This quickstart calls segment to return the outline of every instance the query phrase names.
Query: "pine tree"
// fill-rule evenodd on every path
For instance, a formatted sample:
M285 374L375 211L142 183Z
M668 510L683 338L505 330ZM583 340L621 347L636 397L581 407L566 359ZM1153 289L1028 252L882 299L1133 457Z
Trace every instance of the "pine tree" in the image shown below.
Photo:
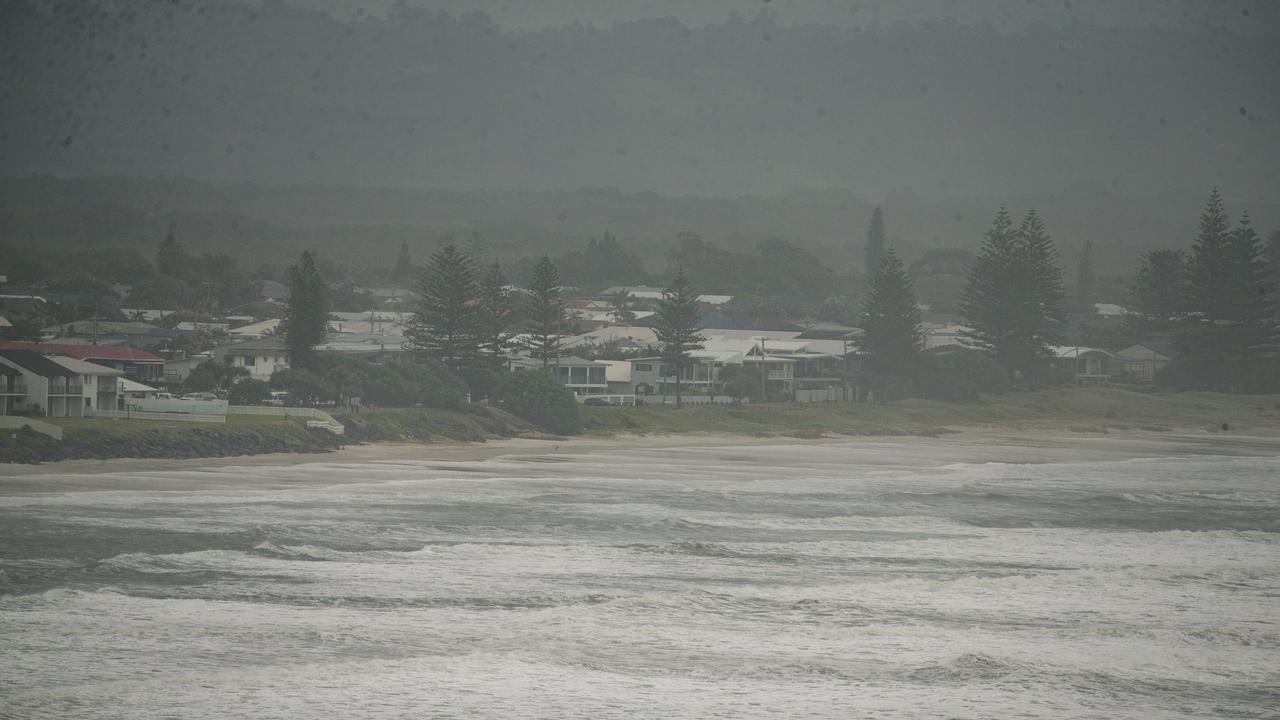
M182 277L186 269L187 261L181 245L176 237L176 224L170 221L166 237L158 249L156 263L159 273L173 277Z
M1014 363L1017 300L1015 296L1017 265L1017 257L1012 219L1007 209L1002 206L995 216L992 227L985 235L983 244L970 270L966 285L962 292L960 304L967 328L963 335L967 344L992 352L1000 364L1012 375Z
M479 292L479 348L483 357L496 369L501 367L511 346L512 330L516 319L515 304L509 288L508 283L499 263L494 261L480 283Z
M1228 247L1230 230L1229 221L1221 195L1216 188L1211 193L1199 222L1199 231L1193 243L1187 266L1187 301L1186 305L1188 320L1181 335L1182 344L1193 353L1206 356L1211 355L1224 344L1226 337L1224 321L1228 318L1231 292L1228 286L1232 281L1231 253Z
M861 350L868 355L867 370L878 398L884 400L895 394L894 389L908 386L919 364L923 338L920 312L910 278L897 254L890 248L882 259L871 279L870 295L863 306L860 325L864 332L858 343Z
M1228 314L1224 320L1231 331L1228 337L1228 347L1246 359L1267 345L1272 338L1274 329L1272 316L1270 275L1261 239L1253 229L1247 211L1227 238L1230 279L1228 286L1230 293L1224 306Z
M530 337L527 343L528 350L535 357L541 358L544 369L549 366L550 361L560 355L559 341L566 330L567 313L560 286L558 271L548 256L544 255L534 267L526 305L526 331Z
M407 240L404 240L400 247L396 265L393 270L392 275L396 280L404 280L411 277L413 270L409 248Z
M627 326L636 321L635 304L635 297L624 288L608 296L610 307L610 317L618 325Z
M1065 343L1066 307L1063 274L1056 249L1036 211L1031 209L1015 233L1016 258L1015 273L1018 326L1016 332L1016 341L1019 364L1031 385L1042 367L1055 358L1054 348Z
M1073 308L1074 314L1083 319L1092 318L1096 313L1095 303L1096 279L1092 255L1094 246L1092 240L1086 240L1082 246L1078 260L1076 280L1074 289Z
M1178 250L1157 250L1142 255L1128 286L1130 297L1131 312L1126 318L1126 323L1138 332L1166 339L1179 325L1183 312L1187 290L1185 254Z
M476 302L479 290L473 261L452 243L448 242L443 248L432 256L418 283L418 297L414 317L405 333L412 349L429 357L440 359L453 370L458 371L472 363L478 356L478 321L479 311Z
M304 250L298 262L288 270L290 288L287 308L279 329L284 338L292 368L311 369L315 366L315 347L324 342L327 335L327 324L329 308L328 289L317 269L313 254Z
M657 306L655 329L657 339L662 345L661 359L673 372L675 380L676 408L682 407L682 370L691 364L692 359L689 353L702 348L704 339L700 332L700 314L696 295L682 270L678 270Z
M1269 307L1271 308L1273 327L1272 348L1280 351L1280 230L1275 230L1270 235L1264 250L1265 259L1269 269L1268 280Z
M868 276L876 272L885 250L885 229L882 208L876 205L873 211L867 232L867 239L864 252L864 269Z

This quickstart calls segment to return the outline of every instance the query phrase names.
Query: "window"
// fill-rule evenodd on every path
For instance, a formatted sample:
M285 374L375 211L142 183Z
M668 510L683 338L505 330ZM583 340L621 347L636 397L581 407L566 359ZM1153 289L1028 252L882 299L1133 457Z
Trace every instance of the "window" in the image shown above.
M635 372L653 372L653 367L651 363L637 363L635 366Z
M245 366L255 366L257 360L256 356L243 356L242 363Z

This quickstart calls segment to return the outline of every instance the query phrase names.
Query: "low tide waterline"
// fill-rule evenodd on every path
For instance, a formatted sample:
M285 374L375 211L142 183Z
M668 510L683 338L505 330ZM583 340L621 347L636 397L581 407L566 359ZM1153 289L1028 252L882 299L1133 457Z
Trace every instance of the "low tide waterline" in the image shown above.
M1280 440L1171 435L1164 438L985 439L961 438L510 456L472 462L419 460L258 466L201 466L130 473L0 478L0 717L151 718L582 718L759 717L1147 718L1274 717L1280 702Z

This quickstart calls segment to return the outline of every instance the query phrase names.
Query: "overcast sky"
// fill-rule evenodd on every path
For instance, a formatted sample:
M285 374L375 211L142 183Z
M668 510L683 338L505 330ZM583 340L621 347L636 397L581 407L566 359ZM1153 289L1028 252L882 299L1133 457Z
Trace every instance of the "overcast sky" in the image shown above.
M0 171L18 174L184 176L218 180L474 190L569 190L592 185L676 195L734 196L841 187L874 199L903 188L934 197L977 194L1055 193L1081 184L1128 194L1219 185L1237 196L1270 202L1280 184L1280 4L1178 0L985 0L698 0L407 0L412 5L459 15L481 8L499 24L420 13L389 13L389 0L353 4L331 0L179 0L175 2L7 3L0 0L0 37L9 61L0 65ZM620 20L673 15L690 27L664 22L617 26ZM599 29L522 31L578 21ZM371 13L394 21L364 22Z
M405 0L412 6L443 10L455 14L480 8L506 27L532 29L578 22L604 27L619 21L671 16L693 26L724 20L734 13L748 19L765 7L777 13L781 23L815 23L854 27L951 18L963 23L989 23L1001 29L1020 30L1037 21L1061 28L1081 23L1104 27L1139 26L1191 29L1213 25L1246 32L1271 32L1280 24L1280 3L1275 0L1254 1L1206 0ZM384 14L397 0L301 0L304 4L345 17L361 12Z

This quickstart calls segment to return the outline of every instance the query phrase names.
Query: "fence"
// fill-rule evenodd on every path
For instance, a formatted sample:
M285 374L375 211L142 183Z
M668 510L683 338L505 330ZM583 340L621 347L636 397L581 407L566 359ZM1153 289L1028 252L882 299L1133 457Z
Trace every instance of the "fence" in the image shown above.
M345 427L326 412L313 408L262 406L241 406L233 405L228 407L228 414L289 417L302 418L309 418L306 424L310 427L320 427L339 435L345 434Z
M31 418L15 416L0 416L0 429L19 429L25 426L36 432L43 434L58 440L63 439L63 431L60 426Z
M795 401L803 403L852 401L852 388L828 387L829 388L799 389L795 391Z
M178 413L208 415L226 415L228 404L226 400L196 400L188 399L136 398L128 401L128 406L130 410L152 413Z
M681 400L683 405L730 404L736 403L736 399L726 395L719 395L715 396L687 394L682 396ZM674 405L676 401L674 393L667 395L655 395L639 396L644 405Z
M120 410L94 409L86 407L84 413L85 417L97 417L119 419L168 421L181 422L195 422L221 424L226 424L226 415L204 414L196 414L177 412L153 412L134 410Z

